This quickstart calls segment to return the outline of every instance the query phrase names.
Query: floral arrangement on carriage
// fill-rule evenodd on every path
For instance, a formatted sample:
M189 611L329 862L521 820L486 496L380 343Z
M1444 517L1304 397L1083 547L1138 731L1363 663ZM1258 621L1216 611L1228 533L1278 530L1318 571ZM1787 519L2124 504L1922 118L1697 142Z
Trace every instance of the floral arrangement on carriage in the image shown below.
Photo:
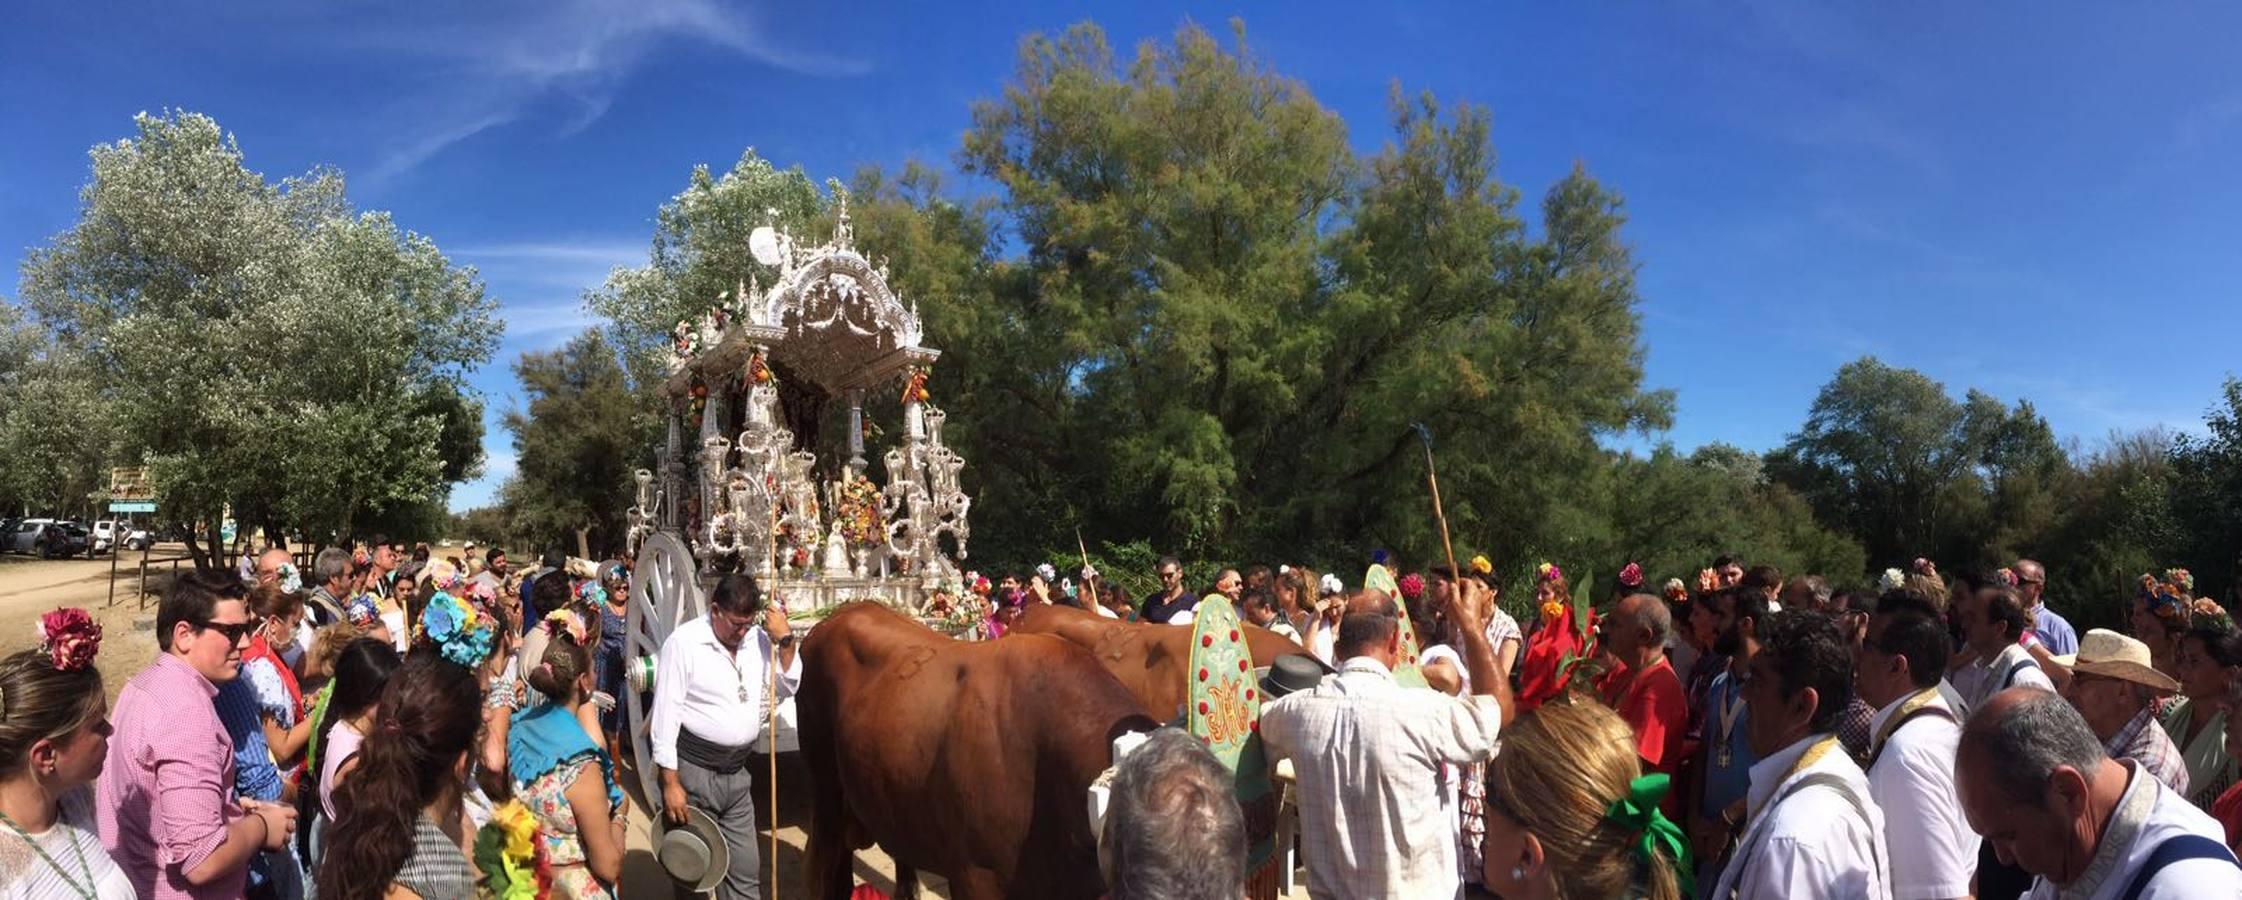
M835 514L839 521L842 534L851 545L861 547L870 546L884 540L885 536L882 526L882 497L879 488L869 479L851 472L845 474L843 483L838 486L835 504Z
M956 638L966 640L978 640L984 638L986 625L992 609L984 595L954 590L954 586L945 586L934 591L926 605L919 612L920 618L936 630Z

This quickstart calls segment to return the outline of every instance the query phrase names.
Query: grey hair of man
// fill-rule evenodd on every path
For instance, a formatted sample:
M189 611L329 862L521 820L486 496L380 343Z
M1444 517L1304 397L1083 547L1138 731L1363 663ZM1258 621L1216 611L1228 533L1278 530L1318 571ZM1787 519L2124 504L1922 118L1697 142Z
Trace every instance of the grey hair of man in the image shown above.
M311 574L316 586L325 586L348 575L351 567L351 556L349 552L338 547L329 547L320 551L314 558Z
M2090 780L2107 758L2105 748L2076 707L2056 694L2027 687L2003 692L2018 695L2011 704L2001 705L1989 703L1969 720L1963 732L1958 755L1981 754L1981 760L1999 762L1985 766L1994 786L2012 803L2037 803L2045 795L2049 781L2059 767L2070 767Z
M1830 603L1834 592L1826 579L1819 575L1807 575L1803 577L1805 586L1817 605L1825 607Z
M1650 631L1648 646L1662 646L1672 637L1674 625L1671 612L1663 600L1651 594L1635 594L1626 599L1642 598L1642 602L1633 603L1632 625Z
M1119 763L1113 785L1112 807L1105 823L1105 853L1101 853L1102 873L1112 900L1236 900L1245 878L1247 844L1243 818L1231 774L1200 741L1184 731L1171 727L1158 730Z

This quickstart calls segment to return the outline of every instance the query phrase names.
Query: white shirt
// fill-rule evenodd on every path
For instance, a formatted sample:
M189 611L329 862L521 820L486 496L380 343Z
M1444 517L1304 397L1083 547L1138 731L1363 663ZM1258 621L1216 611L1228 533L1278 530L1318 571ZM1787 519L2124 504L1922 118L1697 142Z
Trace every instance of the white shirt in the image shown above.
M0 825L0 900L81 900L81 889L92 888L97 900L135 900L133 881L110 859L96 831L92 806L94 790L90 785L63 795L59 818L49 829L29 836L48 856L62 867L60 871L46 861L12 829Z
M1888 736L1867 775L1870 793L1886 820L1906 825L1886 832L1893 896L1899 900L1935 900L1970 896L1981 839L1968 825L1959 802L1953 774L1961 727L1956 722L1932 713L1912 720ZM1915 695L1911 693L1879 709L1870 722L1870 735L1881 735L1903 705ZM1935 691L1927 706L1951 710Z
M658 654L650 737L655 764L674 770L678 764L677 742L681 727L705 740L728 747L746 747L758 737L764 714L764 691L773 650L769 636L758 627L751 628L738 653L726 649L715 637L708 616L698 617L680 626L663 644ZM792 663L777 679L779 697L790 696L800 684L801 661L798 653Z
M1951 675L1952 684L1964 700L1964 707L1958 711L1966 716L1968 711L1980 708L1991 696L2008 687L2034 687L2053 692L2056 688L2022 644L2010 644L1990 660L1981 660L1967 664ZM2026 664L2011 677L2007 674L2020 663Z
M1192 625L1195 621L1195 615L1193 610L1188 609L1179 611L1170 617L1166 624L1175 625Z
M1382 663L1359 656L1348 660L1315 688L1281 697L1263 709L1260 732L1273 762L1290 758L1296 772L1310 897L1354 900L1451 898L1460 890L1456 834L1444 799L1441 763L1472 764L1486 761L1495 751L1502 711L1492 696L1451 697L1431 690L1400 687Z
M1883 857L1884 818L1872 799L1865 775L1831 735L1813 735L1767 757L1750 768L1749 825L1711 898L1728 898L1732 891L1742 900L1793 900L1882 898L1891 896L1889 871ZM1807 787L1768 807L1788 786L1810 774L1827 772L1838 777L1862 804L1866 822L1846 799L1830 787ZM1828 738L1830 746L1812 763L1790 772L1808 750Z
M2026 896L2032 900L2118 900L2159 844L2174 836L2193 833L2224 845L2224 827L2128 759L2118 761L2128 770L2128 785L2093 857L2079 879L2059 889L2042 877ZM2242 868L2227 860L2193 859L2169 864L2146 883L2139 900L2170 900L2242 897Z

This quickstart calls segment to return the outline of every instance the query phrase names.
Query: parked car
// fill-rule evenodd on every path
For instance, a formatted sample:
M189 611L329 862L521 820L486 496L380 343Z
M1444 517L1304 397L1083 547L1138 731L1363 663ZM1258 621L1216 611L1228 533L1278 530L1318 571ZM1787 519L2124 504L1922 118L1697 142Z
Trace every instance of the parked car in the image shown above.
M41 547L41 540L48 526L54 524L52 519L29 518L14 520L5 537L5 545L0 547L7 552L27 554L37 552Z
M95 556L95 546L90 530L85 526L75 522L64 522L54 526L60 529L60 534L54 538L49 550L50 558L64 558L83 555L90 559Z
M82 554L91 555L92 540L90 531L81 525L49 519L26 519L19 523L14 531L9 534L7 548L11 552L31 554L36 553L48 558L73 556Z

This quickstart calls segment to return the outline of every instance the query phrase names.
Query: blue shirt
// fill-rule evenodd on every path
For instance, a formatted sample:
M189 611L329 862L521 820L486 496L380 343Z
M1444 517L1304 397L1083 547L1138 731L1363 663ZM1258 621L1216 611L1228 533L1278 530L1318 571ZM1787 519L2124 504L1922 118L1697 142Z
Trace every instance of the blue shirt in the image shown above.
M1745 797L1750 785L1750 768L1761 760L1752 750L1748 736L1749 711L1741 696L1741 686L1730 671L1723 671L1714 678L1707 692L1704 752L1707 758L1706 775L1699 815L1707 819L1717 819L1722 811ZM1722 714L1733 703L1735 711L1732 726L1724 730ZM1722 747L1727 747L1726 765L1722 765Z
M2036 621L2035 634L2051 655L2072 655L2078 653L2078 637L2074 628L2069 622L2046 605L2044 601L2036 609Z
M235 793L238 798L278 803L282 797L283 777L275 765L263 732L260 709L254 689L246 676L239 676L221 685L211 702L233 742L235 759ZM247 884L253 888L272 882L293 884L301 881L301 877L275 868L284 864L292 865L291 850L281 853L261 852L251 859Z

